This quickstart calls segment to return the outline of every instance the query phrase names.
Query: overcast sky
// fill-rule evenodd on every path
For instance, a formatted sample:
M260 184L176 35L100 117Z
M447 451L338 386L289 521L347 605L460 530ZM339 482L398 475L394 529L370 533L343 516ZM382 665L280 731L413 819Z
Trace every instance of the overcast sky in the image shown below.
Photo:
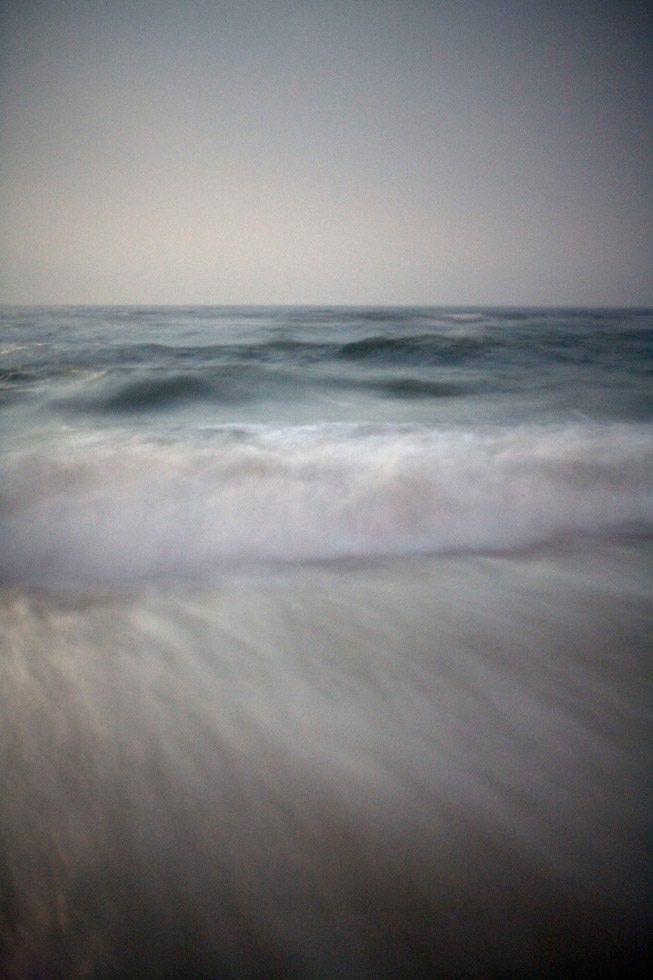
M2 11L1 301L11 303L94 303L653 304L652 188L653 171L651 19L644 2L594 0L212 0L3 0Z

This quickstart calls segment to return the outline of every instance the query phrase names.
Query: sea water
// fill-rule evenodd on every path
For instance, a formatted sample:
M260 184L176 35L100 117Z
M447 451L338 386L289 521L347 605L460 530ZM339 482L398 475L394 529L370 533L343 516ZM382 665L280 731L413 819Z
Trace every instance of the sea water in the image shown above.
M0 677L0 952L7 977L297 977L552 976L635 970L644 956L649 882L650 648L652 625L653 313L643 310L280 308L111 308L4 308L0 329Z

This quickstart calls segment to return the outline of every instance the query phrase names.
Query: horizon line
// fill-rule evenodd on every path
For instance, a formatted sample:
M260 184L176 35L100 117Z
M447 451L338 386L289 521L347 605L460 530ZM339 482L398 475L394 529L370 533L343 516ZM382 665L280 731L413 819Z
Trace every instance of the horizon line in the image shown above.
M239 302L169 302L165 303L97 302L50 303L42 302L0 302L0 309L133 309L137 310L152 309L160 310L169 309L384 309L415 309L468 310L472 311L492 309L549 310L589 310L612 311L624 310L653 311L653 304L639 304L527 303L386 303L363 302L351 303L329 303L319 302L303 303L291 302L287 303Z

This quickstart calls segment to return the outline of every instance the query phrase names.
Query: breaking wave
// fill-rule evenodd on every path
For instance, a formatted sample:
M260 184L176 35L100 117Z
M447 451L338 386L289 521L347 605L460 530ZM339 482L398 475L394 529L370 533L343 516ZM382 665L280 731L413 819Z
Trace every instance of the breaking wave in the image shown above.
M61 443L47 452L7 454L1 502L0 575L5 582L51 583L116 582L212 574L237 562L308 561L479 549L513 549L571 534L631 529L647 532L653 528L653 431L638 425L539 427L475 430L333 425L306 427L223 427L190 444L164 439L101 437Z

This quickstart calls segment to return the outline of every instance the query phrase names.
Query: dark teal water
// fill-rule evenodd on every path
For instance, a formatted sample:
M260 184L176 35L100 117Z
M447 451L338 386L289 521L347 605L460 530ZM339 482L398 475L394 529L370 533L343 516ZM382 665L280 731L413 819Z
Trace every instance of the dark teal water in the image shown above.
M428 424L464 424L569 421L582 417L592 421L645 421L651 418L652 315L650 311L366 309L316 308L222 308L156 309L76 308L46 310L4 310L2 322L2 400L5 407L20 406L22 414L42 411L69 425L105 426L111 423L140 427L248 422L278 424L332 421L424 422Z

